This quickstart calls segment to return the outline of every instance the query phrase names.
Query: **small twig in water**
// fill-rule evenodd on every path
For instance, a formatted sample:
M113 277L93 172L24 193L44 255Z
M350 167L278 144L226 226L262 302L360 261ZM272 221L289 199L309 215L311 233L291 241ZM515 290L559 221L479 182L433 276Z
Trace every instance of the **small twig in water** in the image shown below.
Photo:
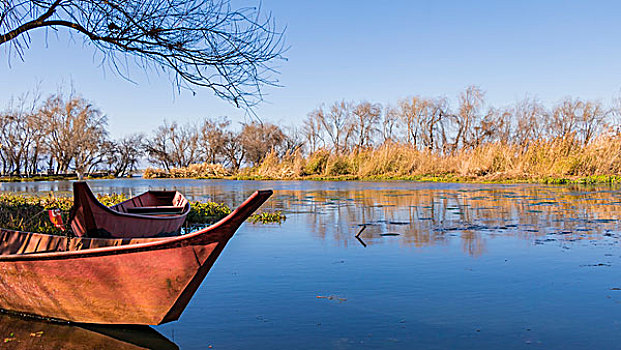
M356 239L357 237L358 239L361 234L366 228L366 224L364 225L363 225L359 232L355 235Z

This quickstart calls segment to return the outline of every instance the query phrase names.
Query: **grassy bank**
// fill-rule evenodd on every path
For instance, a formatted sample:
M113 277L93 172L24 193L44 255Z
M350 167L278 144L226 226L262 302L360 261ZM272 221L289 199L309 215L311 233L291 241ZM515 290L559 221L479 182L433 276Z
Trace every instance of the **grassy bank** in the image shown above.
M15 230L53 234L72 235L72 232L64 232L56 227L50 222L47 211L49 209L58 209L62 212L63 222L68 223L69 212L73 204L73 197L55 197L52 192L47 196L31 196L8 194L0 194L0 227ZM192 202L190 212L187 217L185 225L189 227L203 226L213 223L231 213L231 209L226 205L213 202ZM286 219L282 212L263 212L252 215L249 220L252 223L281 223ZM113 194L111 195L97 195L98 200L107 206L119 203L127 199L124 195Z
M78 178L75 176L34 176L30 177L10 176L0 176L0 182L25 182L46 181L50 181L71 180L75 180Z
M462 182L529 182L560 184L569 183L621 183L621 135L600 137L584 146L572 140L560 140L533 142L526 146L491 143L467 150L443 153L424 151L404 144L388 144L356 152L336 154L322 149L306 156L298 152L281 156L273 152L268 154L259 165L233 173L220 165L206 164L194 164L187 168L173 169L168 172L158 169L148 169L143 176L147 178L211 178L301 180L396 180Z
M78 176L68 175L70 176L64 175L48 175L44 176L33 176L29 177L13 176L0 176L0 182L30 182L51 181L74 180L78 180ZM115 177L111 175L103 176L98 175L96 176L86 176L85 179L114 179Z

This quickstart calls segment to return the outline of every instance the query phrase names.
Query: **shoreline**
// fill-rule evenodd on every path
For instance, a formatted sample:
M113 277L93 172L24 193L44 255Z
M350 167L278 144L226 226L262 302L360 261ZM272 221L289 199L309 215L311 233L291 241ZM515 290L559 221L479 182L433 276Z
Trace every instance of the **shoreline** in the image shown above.
M567 184L621 184L621 175L596 175L584 177L528 177L530 178L521 177L483 176L478 177L470 176L444 175L389 176L369 176L365 177L354 175L320 176L278 177L274 177L254 175L233 175L229 176L185 177L140 177L140 179L183 179L206 180L212 179L217 180L260 181L364 181L383 182L400 181L423 182L462 183L487 183L510 184L556 184L560 185ZM57 181L61 181L65 180L70 181L77 180L77 177L55 177L34 177L30 178L8 177L0 177L0 183L34 182ZM94 178L86 178L86 180L109 179L116 179L112 177L98 177ZM117 178L120 179L129 179L127 178Z
M212 179L217 180L260 181L366 181L381 182L400 181L423 182L462 183L487 183L510 184L556 184L560 185L567 184L621 184L621 174L617 175L564 176L518 176L514 177L499 173L487 175L477 176L466 176L451 174L442 174L387 176L329 175L317 175L282 177L277 177L257 175L242 175L200 176L188 177L170 176L136 177L142 179L183 179L206 180ZM56 181L73 181L79 179L75 176L36 176L31 178L13 177L0 177L0 183L33 182ZM109 179L117 179L109 176L99 177L86 177L85 180ZM131 177L123 177L118 179L127 179Z

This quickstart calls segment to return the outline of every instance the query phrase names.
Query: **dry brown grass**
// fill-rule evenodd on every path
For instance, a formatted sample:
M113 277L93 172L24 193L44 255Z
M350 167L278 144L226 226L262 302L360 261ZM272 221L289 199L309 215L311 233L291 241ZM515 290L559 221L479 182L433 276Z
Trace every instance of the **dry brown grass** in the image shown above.
M148 168L144 171L143 176L145 178L209 178L230 176L232 173L221 164L215 164L201 163L199 164L191 164L190 166L183 168L173 168L168 172L162 169L152 168Z
M463 150L448 154L444 154L418 150L408 145L400 144L388 144L356 153L354 152L337 155L322 149L306 157L298 153L286 156L280 159L273 153L268 155L262 164L248 171L247 175L279 179L314 177L327 177L350 176L358 178L399 178L429 176L451 176L468 179L511 180L530 180L553 177L621 176L621 135L603 135L586 146L572 140L537 141L525 146L492 143L483 145L472 150Z
M240 178L283 179L325 178L340 179L389 179L394 178L410 179L430 178L483 181L535 181L545 179L566 179L605 176L614 177L621 177L621 134L601 136L585 146L573 139L563 140L541 141L532 142L527 146L498 143L488 143L471 150L461 150L446 154L417 149L407 144L392 143L356 152L335 154L323 148L305 157L301 152L288 153L281 157L275 152L269 153L257 167L244 169L237 173L232 173L219 164L194 164L186 168L174 168L169 172L159 169L148 168L143 177L150 178L166 177L179 178L206 178L236 176Z

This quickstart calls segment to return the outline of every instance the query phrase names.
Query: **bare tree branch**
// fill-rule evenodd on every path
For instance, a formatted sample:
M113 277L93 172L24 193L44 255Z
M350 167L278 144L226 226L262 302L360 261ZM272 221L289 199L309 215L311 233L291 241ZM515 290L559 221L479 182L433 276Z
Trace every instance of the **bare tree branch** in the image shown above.
M276 86L275 69L271 63L284 57L283 31L278 31L270 15L264 16L258 8L232 9L228 0L79 0L23 1L5 0L0 3L0 34L0 46L8 45L7 50L13 47L20 58L30 42L28 33L40 28L58 30L63 28L82 35L99 50L120 75L124 76L127 68L122 69L122 63L128 56L133 57L138 65L148 70L158 68L171 73L174 83L180 88L208 87L217 96L233 103L239 107L250 108L262 100L262 87L268 85Z

